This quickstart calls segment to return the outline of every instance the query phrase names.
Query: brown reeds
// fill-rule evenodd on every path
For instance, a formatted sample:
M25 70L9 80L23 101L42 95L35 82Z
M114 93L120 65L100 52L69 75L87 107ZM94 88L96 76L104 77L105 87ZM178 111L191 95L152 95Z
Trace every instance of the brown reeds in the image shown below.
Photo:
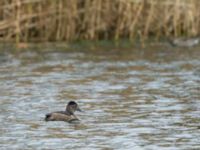
M105 39L118 40L121 38L127 38L131 40L138 38L144 40L152 36L156 38L162 37L197 36L200 32L200 12L199 8L200 4L200 0L123 0L0 0L0 40L3 41L28 42L39 41L37 42L46 41L60 41L85 40L94 40Z

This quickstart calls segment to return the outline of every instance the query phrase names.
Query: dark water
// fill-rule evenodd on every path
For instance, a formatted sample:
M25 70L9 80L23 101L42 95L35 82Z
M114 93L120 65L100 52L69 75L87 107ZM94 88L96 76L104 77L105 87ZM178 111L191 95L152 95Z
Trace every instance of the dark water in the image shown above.
M196 49L183 50L181 49L171 50L173 49L159 50L152 49L142 50L111 50L107 51L87 52L23 52L15 54L2 53L0 57L0 149L90 149L98 149L103 150L114 149L155 150L153 149L172 150L186 149L184 150L200 149L200 50ZM83 113L75 113L81 119L80 123L75 123L71 124L64 122L47 122L43 121L44 115L49 112L65 109L65 106L69 100L76 100L84 111Z

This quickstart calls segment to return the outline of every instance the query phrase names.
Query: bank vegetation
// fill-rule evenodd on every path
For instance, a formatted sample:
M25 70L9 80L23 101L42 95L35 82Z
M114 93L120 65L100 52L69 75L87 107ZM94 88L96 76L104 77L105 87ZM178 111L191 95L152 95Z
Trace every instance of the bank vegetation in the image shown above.
M91 40L118 40L124 38L134 41L136 39L145 40L153 37L153 38L158 39L162 37L181 37L179 36L191 37L198 36L200 32L200 0L0 0L0 41L19 42L41 42L62 41Z

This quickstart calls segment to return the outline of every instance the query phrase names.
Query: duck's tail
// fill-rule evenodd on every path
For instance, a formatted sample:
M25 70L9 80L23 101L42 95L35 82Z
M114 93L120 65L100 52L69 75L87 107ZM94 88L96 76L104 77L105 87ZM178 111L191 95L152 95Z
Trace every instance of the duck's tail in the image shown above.
M50 112L49 114L46 114L45 117L45 121L49 121L51 116Z

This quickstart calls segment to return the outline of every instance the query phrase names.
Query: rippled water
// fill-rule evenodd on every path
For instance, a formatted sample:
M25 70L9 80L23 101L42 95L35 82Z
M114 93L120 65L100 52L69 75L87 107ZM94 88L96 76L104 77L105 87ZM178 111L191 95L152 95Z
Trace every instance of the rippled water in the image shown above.
M149 150L160 149L169 150L183 149L187 150L192 149L200 149L200 52L198 49L194 50L189 49L185 50L178 49L174 50L153 50L115 50L91 52L23 52L14 54L8 53L1 53L0 60L0 149L107 149L145 149ZM85 112L75 114L81 119L80 123L52 122L47 122L43 121L45 114L52 111L64 110L67 102L71 100L76 100Z

